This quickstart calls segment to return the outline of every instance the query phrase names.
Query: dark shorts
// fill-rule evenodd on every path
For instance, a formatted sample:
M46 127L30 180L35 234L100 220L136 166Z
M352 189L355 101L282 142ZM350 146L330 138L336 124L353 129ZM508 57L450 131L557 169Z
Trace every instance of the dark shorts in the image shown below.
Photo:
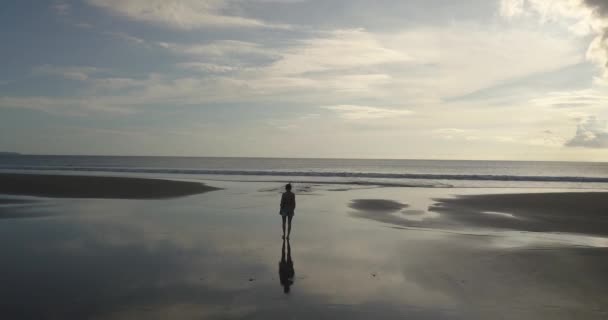
M279 214L282 216L293 217L295 213L294 210L280 210Z

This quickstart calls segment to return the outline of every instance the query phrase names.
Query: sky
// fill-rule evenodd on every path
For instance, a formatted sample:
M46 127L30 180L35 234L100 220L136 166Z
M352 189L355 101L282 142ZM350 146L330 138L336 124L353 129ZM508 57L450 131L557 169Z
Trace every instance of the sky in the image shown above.
M0 14L0 151L42 154L201 156L533 160L578 161L608 161L608 0L124 0L6 0Z

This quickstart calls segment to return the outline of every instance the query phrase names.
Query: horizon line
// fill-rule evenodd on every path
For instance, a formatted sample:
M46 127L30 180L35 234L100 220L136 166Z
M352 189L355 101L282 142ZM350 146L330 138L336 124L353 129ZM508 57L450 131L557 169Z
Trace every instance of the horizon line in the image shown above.
M461 159L417 158L359 158L337 157L298 157L288 156L284 157L270 156L199 156L177 155L119 155L97 154L39 154L31 153L9 152L2 151L4 152L0 152L1 157L3 153L10 156L25 156L74 157L125 157L142 158L146 157L169 158L214 158L219 159L223 158L244 159L283 159L306 160L363 160L408 161L476 161L499 162L544 162L567 163L608 163L608 161L595 161L573 160L527 160L505 159Z

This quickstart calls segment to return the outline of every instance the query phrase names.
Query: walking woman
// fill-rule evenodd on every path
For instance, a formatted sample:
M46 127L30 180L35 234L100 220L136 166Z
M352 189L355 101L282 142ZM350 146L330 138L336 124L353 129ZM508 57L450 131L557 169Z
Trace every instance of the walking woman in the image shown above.
M292 219L294 215L296 206L295 193L291 192L292 186L289 182L285 187L286 191L282 195L280 205L280 214L282 217L282 222L283 238L285 238L285 234L286 220L288 223L287 240L289 238L291 231L291 227Z

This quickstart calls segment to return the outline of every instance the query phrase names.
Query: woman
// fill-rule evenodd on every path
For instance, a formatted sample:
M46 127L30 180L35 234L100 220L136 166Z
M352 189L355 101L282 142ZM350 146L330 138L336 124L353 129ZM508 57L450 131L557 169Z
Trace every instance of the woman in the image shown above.
M283 238L285 238L285 231L286 219L288 222L288 227L287 238L288 240L290 235L291 229L291 225L292 219L294 215L294 211L296 206L295 194L291 192L292 187L289 182L285 187L286 191L282 194L280 206L280 214L282 217L282 222Z

